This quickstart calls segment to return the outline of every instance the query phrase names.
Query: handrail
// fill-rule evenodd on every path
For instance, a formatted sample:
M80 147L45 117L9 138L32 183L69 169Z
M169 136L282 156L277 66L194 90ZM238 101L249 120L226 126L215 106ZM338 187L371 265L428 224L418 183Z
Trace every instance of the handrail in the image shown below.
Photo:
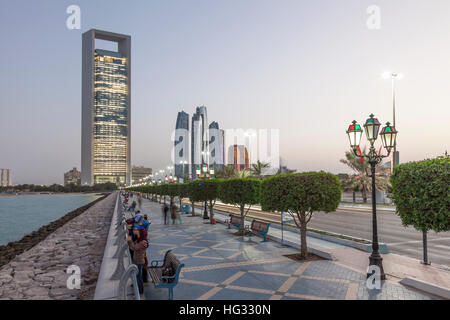
M118 249L116 253L118 257L118 266L116 270L120 269L120 265L124 266L123 265L123 254L128 250L128 267L123 272L120 278L119 285L119 293L118 298L122 300L126 300L126 285L128 282L128 278L131 278L135 299L136 300L140 300L140 296L137 282L138 268L132 261L131 256L129 253L128 246L126 240L122 248ZM118 221L122 221L118 225L118 231L120 230L120 226L122 226L125 219L124 207L119 205L118 216ZM119 234L118 239L117 245L120 246L120 237L123 240L127 239L124 237L127 232L126 228L124 231Z

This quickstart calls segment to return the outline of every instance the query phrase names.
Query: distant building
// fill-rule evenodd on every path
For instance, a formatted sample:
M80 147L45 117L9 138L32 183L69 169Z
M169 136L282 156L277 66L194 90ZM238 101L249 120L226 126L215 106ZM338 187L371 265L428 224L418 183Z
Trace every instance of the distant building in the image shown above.
M192 116L191 143L191 162L192 166L191 171L192 176L194 179L197 177L196 172L196 168L201 165L207 163L207 157L206 157L208 137L207 116L207 110L205 106L201 106L196 108L196 113Z
M145 177L146 178L149 178L150 175L152 175L152 168L148 168L141 166L133 166L132 169L131 180L131 184L136 184L144 182Z
M225 159L224 158L225 154L224 145L224 130L221 130L218 123L214 121L209 126L209 164L213 167L216 172L222 169L225 163Z
M239 171L247 170L250 169L250 164L248 150L244 145L234 145L229 147L228 156L228 164L234 165L235 169Z
M92 29L82 34L82 142L81 159L82 185L90 185L110 182L119 185L129 185L131 180L130 155L131 111L131 36ZM111 41L118 44L118 52L94 48L96 39Z
M74 167L73 169L69 171L64 174L64 186L67 186L71 184L77 185L81 185L81 172L76 169L78 168Z
M190 165L189 156L189 120L189 116L186 112L182 111L178 113L176 125L174 144L174 160L175 176L179 177L183 177L185 175L189 175L189 163Z
M11 169L0 169L0 185L1 187L5 187L12 186L12 173Z

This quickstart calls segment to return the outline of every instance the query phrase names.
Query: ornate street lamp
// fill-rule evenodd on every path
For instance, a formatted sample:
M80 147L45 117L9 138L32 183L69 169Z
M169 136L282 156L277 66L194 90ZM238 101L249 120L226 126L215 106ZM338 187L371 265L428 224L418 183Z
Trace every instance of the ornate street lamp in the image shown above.
M369 266L378 266L380 274L380 279L385 281L386 277L383 269L382 258L379 252L379 248L377 228L376 205L376 194L375 173L376 165L380 163L382 159L389 156L393 147L394 147L397 134L395 127L387 123L380 133L381 139L384 147L387 151L387 155L383 155L377 153L374 144L378 137L380 126L380 122L371 114L369 120L368 118L364 126L367 139L370 143L370 148L368 154L358 154L357 150L360 143L362 132L361 127L354 120L347 131L351 148L356 157L360 158L363 157L368 159L371 169L372 186L372 225L373 231L372 248L372 252L369 258ZM367 277L372 276L372 273L367 272Z

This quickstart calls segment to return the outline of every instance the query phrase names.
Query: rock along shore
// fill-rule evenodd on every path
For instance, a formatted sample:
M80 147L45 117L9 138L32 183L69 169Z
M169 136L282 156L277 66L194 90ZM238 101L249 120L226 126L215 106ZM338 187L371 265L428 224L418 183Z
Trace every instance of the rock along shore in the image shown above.
M116 200L117 193L113 193L71 212L63 217L26 236L22 240L0 247L0 265L4 264L0 269L0 300L4 299L63 300L92 299L102 260L103 253ZM67 289L67 281L71 275L65 272L70 265L77 265L81 271L81 284L80 289Z

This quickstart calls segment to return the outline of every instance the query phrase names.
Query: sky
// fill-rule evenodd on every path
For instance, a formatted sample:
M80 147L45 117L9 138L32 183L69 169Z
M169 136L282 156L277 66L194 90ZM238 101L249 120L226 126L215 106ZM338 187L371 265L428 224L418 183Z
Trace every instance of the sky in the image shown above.
M397 83L396 121L400 162L415 161L440 155L449 149L450 125L450 89L449 85L450 63L450 0L314 0L142 0L126 1L0 0L0 168L12 168L13 183L51 184L63 182L63 173L81 165L81 34L93 28L132 35L132 81L131 144L132 164L148 166L156 170L166 167L171 161L171 134L174 129L177 113L182 110L192 115L196 106L207 105L209 121L218 121L223 129L280 129L280 154L289 168L305 171L325 170L333 173L350 172L339 160L349 148L345 132L353 119L363 124L372 112L383 123L392 120L391 82L380 77L385 70L401 72L405 77ZM81 30L70 30L66 27L67 7L74 4L81 8ZM367 11L372 4L380 8L380 29L368 29L367 22L372 16ZM98 42L107 49L109 45Z

